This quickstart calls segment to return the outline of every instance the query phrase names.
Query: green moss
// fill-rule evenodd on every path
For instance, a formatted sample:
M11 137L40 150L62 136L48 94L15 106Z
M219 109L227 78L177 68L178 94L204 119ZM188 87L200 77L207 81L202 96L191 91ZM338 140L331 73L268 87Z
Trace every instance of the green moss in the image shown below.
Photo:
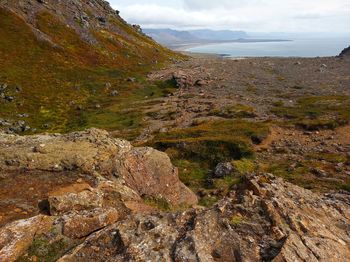
M180 179L184 184L192 189L196 192L205 187L205 182L208 177L209 170L208 166L205 166L205 163L196 162L184 159L175 159L173 162L175 166L179 167L179 175Z
M350 97L346 96L314 96L310 97L305 97L298 100L296 105L292 107L282 106L275 106L271 111L278 116L285 118L288 122L305 129L310 130L329 129L333 129L339 126L347 124L350 122Z
M61 231L58 227L54 227L48 235L40 235L35 238L25 254L20 257L17 261L22 262L32 261L32 258L35 257L38 261L47 262L56 261L65 254L73 247L76 246L82 242L82 240L72 240L61 235Z
M346 162L348 158L344 155L343 154L331 153L323 153L317 152L319 153L311 153L307 155L307 158L312 160L312 159L316 160L320 160L320 161L324 160L333 163L344 163Z
M237 119L237 120L208 121L185 129L175 129L165 133L161 133L157 134L153 141L149 141L148 145L155 147L168 153L175 166L179 166L179 176L182 182L189 187L200 196L200 201L201 205L209 206L213 204L220 198L224 196L233 186L242 182L241 175L254 169L255 165L252 159L254 155L253 143L260 141L268 135L269 131L269 127L267 123L251 122ZM220 179L212 178L211 174L217 163L236 160L232 163L237 166L238 174Z
M275 175L283 178L287 181L305 188L317 191L327 192L330 190L336 190L341 189L344 183L339 180L334 180L324 179L320 177L315 176L312 171L315 168L319 169L324 170L328 173L330 178L333 176L334 172L333 166L334 162L330 164L322 162L321 159L307 157L303 161L299 162L295 165L295 162L291 161L286 161L280 162L272 161L268 163L261 163L258 171L271 173ZM349 182L349 179L345 179L345 184Z
M230 224L234 226L238 226L238 225L242 224L242 223L244 220L242 216L235 215L233 216L232 216L230 220Z
M234 167L238 172L240 174L245 174L250 173L256 170L256 165L252 159L247 159L245 158L243 159L232 161L232 163Z
M253 108L249 106L240 104L237 104L233 105L227 106L221 109L217 109L213 110L208 114L222 117L227 118L252 118L256 116L256 115Z
M350 192L350 184L342 184L341 187L341 189L345 190Z
M211 207L220 200L219 199L217 196L206 196L200 199L198 204L205 207Z
M232 188L232 186L241 184L243 181L243 177L241 176L237 176L237 175L235 176L227 176L221 179L214 179L213 183L215 189L219 189L221 190L223 195L226 195Z
M268 135L269 129L267 125L263 123L250 122L241 120L227 120L223 121L211 121L194 126L189 128L173 130L167 133L158 134L150 144L155 147L164 151L169 148L174 148L178 149L183 159L193 159L207 162L212 166L220 162L227 161L234 159L240 159L244 157L250 157L254 154L252 146L253 142L258 142L263 140Z
M145 197L144 200L146 204L156 208L162 211L170 211L174 208L169 204L169 202L163 198L159 197L153 197L147 196L149 197Z

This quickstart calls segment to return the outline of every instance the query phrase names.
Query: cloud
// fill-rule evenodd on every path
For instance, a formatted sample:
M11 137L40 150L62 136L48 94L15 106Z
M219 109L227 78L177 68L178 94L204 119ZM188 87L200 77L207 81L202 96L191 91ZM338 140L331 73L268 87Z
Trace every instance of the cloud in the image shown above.
M137 0L131 1L120 0L111 2L115 2L113 6L120 10L123 17L131 23L141 24L144 27L152 27L163 28L168 27L181 29L194 28L203 28L226 29L267 32L298 32L303 31L307 32L311 31L316 32L350 32L350 4L349 0L249 0L170 0L166 1L156 0Z

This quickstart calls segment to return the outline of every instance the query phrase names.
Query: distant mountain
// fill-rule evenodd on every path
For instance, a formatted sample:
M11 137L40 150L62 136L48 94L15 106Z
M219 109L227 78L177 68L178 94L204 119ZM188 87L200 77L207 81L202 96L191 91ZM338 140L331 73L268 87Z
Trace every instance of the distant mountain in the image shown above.
M213 40L219 40L224 41L235 40L249 37L247 33L243 31L239 31L223 30L217 31L205 29L201 29L203 30L195 30L189 31L190 34L200 39Z
M235 40L249 37L247 33L243 31L239 31L223 30L218 31L207 29L196 30L182 31L170 29L143 29L143 32L151 37L158 42L165 45L170 46L174 46L182 44L199 43L204 43Z
M199 39L188 31L181 31L169 29L143 29L143 32L158 42L163 44L166 45L170 45L184 43L197 42L201 39Z

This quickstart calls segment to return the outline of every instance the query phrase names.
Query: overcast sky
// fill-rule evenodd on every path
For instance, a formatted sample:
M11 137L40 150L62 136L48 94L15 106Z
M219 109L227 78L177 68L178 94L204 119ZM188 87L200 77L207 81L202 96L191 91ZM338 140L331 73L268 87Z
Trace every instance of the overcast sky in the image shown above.
M225 29L261 32L345 32L350 33L350 0L108 0L113 7L121 11L121 16L130 23L140 24L143 28L174 28L178 29L199 28Z

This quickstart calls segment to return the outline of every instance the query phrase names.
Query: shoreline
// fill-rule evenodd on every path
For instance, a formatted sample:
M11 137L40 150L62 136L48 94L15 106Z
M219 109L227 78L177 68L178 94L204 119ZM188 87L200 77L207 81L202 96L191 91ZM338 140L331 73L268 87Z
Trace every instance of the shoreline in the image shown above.
M166 46L169 48L175 51L186 51L190 48L198 47L201 46L205 46L221 44L238 43L264 43L283 42L291 42L295 40L274 39L237 39L239 40L221 41L207 42L195 43L191 43L177 44Z

